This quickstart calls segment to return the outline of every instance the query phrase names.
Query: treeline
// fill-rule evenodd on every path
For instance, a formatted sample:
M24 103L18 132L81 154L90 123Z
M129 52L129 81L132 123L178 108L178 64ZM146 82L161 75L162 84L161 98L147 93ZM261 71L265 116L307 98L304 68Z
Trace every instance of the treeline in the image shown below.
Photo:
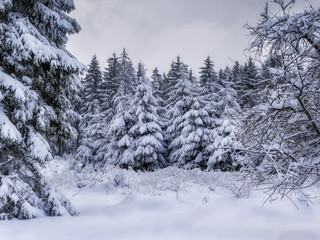
M179 57L172 62L170 70L165 74L160 74L157 68L152 71L151 80L147 77L144 65L140 62L136 69L124 49L119 57L114 53L107 61L107 67L102 72L95 55L88 67L88 72L83 80L83 90L80 95L81 99L78 104L78 111L82 117L78 127L80 139L76 153L76 159L85 164L91 164L96 167L100 167L109 164L136 170L154 170L168 166L176 166L188 169L197 168L205 170L221 170L226 171L239 170L242 164L243 150L238 134L241 127L241 112L252 108L257 105L266 86L266 78L269 74L267 61L263 71L259 69L251 57L243 66L239 62L216 73L213 62L208 56L199 72L199 79L195 77L190 69Z

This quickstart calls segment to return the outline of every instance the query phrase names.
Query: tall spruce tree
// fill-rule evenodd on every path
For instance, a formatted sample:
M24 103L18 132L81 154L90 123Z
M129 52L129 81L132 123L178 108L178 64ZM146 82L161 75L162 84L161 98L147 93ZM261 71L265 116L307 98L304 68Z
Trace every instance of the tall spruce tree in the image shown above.
M199 83L200 88L199 95L203 97L206 102L205 106L206 110L212 118L219 118L221 115L221 107L219 104L220 99L219 98L219 91L221 90L222 86L218 77L217 74L214 69L214 65L210 57L207 57L205 61L204 62L204 66L200 68L200 72Z
M75 8L72 0L33 1L33 0L10 1L1 1L0 8L0 135L0 219L8 219L15 218L24 219L47 215L53 216L76 213L68 201L49 186L39 170L39 165L47 160L52 159L52 147L58 152L61 146L77 135L70 123L70 119L78 117L76 113L71 110L71 100L80 86L78 75L84 68L64 47L68 39L67 35L79 32L80 28L76 21L67 15Z
M200 93L206 104L202 107L208 112L207 123L202 126L203 129L208 129L207 132L208 139L203 143L204 148L202 157L204 164L201 166L207 168L207 170L217 169L224 170L231 170L236 168L238 162L235 153L237 148L239 148L239 142L236 135L238 129L235 120L238 116L239 110L239 106L236 100L236 91L230 87L234 84L232 77L233 75L231 70L227 67L225 71L220 70L219 74L222 78L219 78L214 70L214 65L209 56L205 61L200 73L199 84L201 89ZM239 71L240 76L240 64L236 63L234 70L235 74Z
M260 94L263 89L263 83L259 72L252 58L250 57L243 67L242 72L241 78L242 86L240 90L239 88L239 102L241 106L241 107L250 108L258 104Z
M120 71L118 83L119 81L123 86L123 88L124 94L133 96L135 92L135 89L137 85L137 78L134 67L125 49L124 49L121 55L120 60L121 71Z
M218 82L218 77L216 72L214 69L214 64L210 57L209 56L205 59L204 64L204 66L200 68L200 72L199 83L200 87L205 88L204 90L212 92L216 91L215 86Z
M105 96L104 93L105 89L103 88L102 75L98 61L96 55L94 55L88 68L87 74L83 82L83 87L84 89L82 94L80 114L81 114L82 118L79 125L80 131L81 141L81 145L78 147L76 157L77 160L83 163L91 163L95 165L99 159L96 158L97 152L98 147L99 149L99 142L104 138L103 132L104 128L103 121L104 120L101 111L101 106L106 103L103 100Z
M191 102L188 111L183 114L177 122L180 122L176 126L176 131L180 133L173 140L170 145L171 152L170 155L170 160L178 166L183 167L187 169L191 169L197 167L204 169L206 169L207 165L207 159L204 153L210 142L212 134L212 119L209 115L205 108L206 104L202 96L196 96L196 93L190 96ZM195 89L195 86L192 87ZM186 103L187 101L183 102Z
M114 97L118 90L120 85L120 80L121 66L118 58L114 52L111 57L107 59L107 67L103 73L104 87L106 95L103 99L104 104L104 108L101 110L103 113L105 119L103 120L107 123L109 123L114 115L115 109Z
M165 148L163 145L163 136L160 124L160 118L157 113L158 105L157 101L152 94L151 82L146 76L144 66L140 63L138 66L138 86L131 105L133 109L134 119L134 123L130 131L133 140L134 168L138 170L154 170L166 166L165 153Z
M130 100L131 96L128 94L126 92L125 82L121 82L119 89L117 93L114 97L114 101L116 105L115 114L111 121L109 125L108 132L108 138L107 151L104 157L107 164L115 165L124 168L131 168L135 166L134 157L133 143L133 139L131 135L130 130L134 123L134 115L130 104Z
M192 84L190 81L189 75L188 66L181 61L180 62L180 57L177 57L177 61L172 63L171 68L168 75L169 87L169 91L167 94L168 99L167 112L167 117L168 119L166 131L167 133L167 141L169 145L169 152L173 153L180 147L175 140L181 136L182 128L178 126L183 122L182 116L188 112L192 103ZM178 159L170 153L169 160L172 164L179 165Z
M213 170L218 169L223 171L227 171L238 170L240 165L241 155L240 149L242 148L238 134L241 125L239 117L240 113L240 107L236 99L236 91L231 87L232 83L229 76L231 75L227 69L224 75L225 79L220 80L222 84L218 94L219 96L219 101L218 105L220 110L219 117L214 119L214 124L215 128L211 136L212 138L205 151L209 156L207 164L207 170Z
M162 86L163 88L163 78L160 73L159 75L159 71L156 67L152 72L151 78L152 80L152 88L154 97L158 100L159 105L163 106L164 108L165 102L164 104L163 96L164 92Z
M238 102L242 101L241 100L241 94L243 90L244 87L242 81L243 66L237 61L236 60L232 68L230 68L231 73L230 77L231 82L232 82L231 86L236 92L236 97ZM226 72L229 67L228 66L225 70ZM240 104L242 108L242 106L244 105Z
M157 102L157 114L159 115L160 119L159 118L160 122L159 123L162 128L165 128L165 123L167 122L166 115L166 108L165 110L166 105L166 101L164 100L165 86L165 82L163 78L159 73L158 69L156 68L155 68L152 73L152 77L151 75L152 81L152 89L153 95L155 98Z

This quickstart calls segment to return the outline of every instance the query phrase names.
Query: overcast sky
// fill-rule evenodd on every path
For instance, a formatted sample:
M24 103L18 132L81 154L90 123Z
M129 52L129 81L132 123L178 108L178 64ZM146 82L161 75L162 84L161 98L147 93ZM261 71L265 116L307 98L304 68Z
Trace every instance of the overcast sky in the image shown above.
M197 73L205 58L210 54L216 66L216 70L227 65L232 65L235 60L244 62L248 54L244 51L248 45L248 31L242 26L248 23L253 25L259 20L259 15L263 10L265 0L74 0L77 9L70 15L76 18L83 30L78 34L71 36L67 46L71 53L75 55L79 60L86 64L90 62L92 56L96 53L102 67L106 67L106 59L114 52L120 54L125 47L135 66L141 60L151 72L156 65L161 72L167 72L172 61L177 55ZM303 0L297 0L297 6L299 10L309 4ZM320 0L312 0L315 2Z

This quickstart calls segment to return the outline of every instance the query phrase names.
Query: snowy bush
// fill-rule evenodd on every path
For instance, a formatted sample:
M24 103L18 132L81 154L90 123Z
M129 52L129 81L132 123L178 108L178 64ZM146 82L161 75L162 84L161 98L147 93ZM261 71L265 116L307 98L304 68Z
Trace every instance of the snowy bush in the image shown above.
M253 40L251 47L256 53L261 54L267 49L269 59L276 58L278 63L269 69L270 83L262 102L247 112L243 134L243 142L248 154L246 163L247 169L250 173L254 182L264 185L273 193L279 193L284 196L293 191L309 187L320 180L319 168L320 158L320 134L319 125L320 113L319 90L320 86L319 57L320 52L319 39L319 18L320 9L310 8L302 13L294 13L290 11L295 1L286 1L274 0L273 2L279 10L273 15L269 10L268 3L257 26L249 27Z

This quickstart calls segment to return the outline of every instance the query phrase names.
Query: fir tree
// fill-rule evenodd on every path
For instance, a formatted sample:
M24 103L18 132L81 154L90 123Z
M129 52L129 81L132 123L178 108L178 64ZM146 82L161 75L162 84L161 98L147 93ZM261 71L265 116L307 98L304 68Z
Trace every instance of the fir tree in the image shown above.
M240 95L243 88L242 79L242 67L238 61L236 61L233 67L230 69L231 71L230 79L232 83L231 86L236 92L237 101L240 102Z
M194 75L192 69L190 69L189 72L189 79L192 84L197 84L197 79Z
M231 87L231 83L229 78L230 74L228 70L225 73L226 80L221 80L224 87L221 88L219 92L219 105L221 110L220 117L214 119L215 127L213 132L211 136L213 141L210 141L205 151L209 156L207 164L207 170L212 170L218 169L224 171L238 170L240 165L241 155L240 149L242 148L238 134L240 127L240 121L239 117L240 113L240 107L236 99L236 94L235 90Z
M171 143L170 147L171 151L170 156L170 160L180 167L184 167L188 169L199 167L203 169L207 168L207 160L204 156L204 152L208 145L210 141L210 137L212 136L212 131L210 127L212 126L212 120L209 115L205 108L206 103L201 96L190 96L191 101L190 103L191 105L189 110L181 116L181 119L179 119L179 124L176 125L176 131L180 133L175 137Z
M162 130L159 123L160 119L157 113L158 104L152 93L150 80L145 75L145 71L144 66L140 63L138 67L138 86L132 102L133 112L135 117L134 124L130 130L130 133L133 139L134 163L134 168L141 170L154 170L158 168L166 166L165 156L164 158L165 150L163 143L163 137Z
M123 86L124 94L128 94L132 96L134 95L136 86L137 86L137 77L132 63L127 53L124 48L122 55L121 53L120 62L121 70L119 76L119 81L117 81L124 85Z
M182 117L188 112L192 103L192 85L189 78L189 73L187 65L180 61L180 57L177 57L177 61L172 63L172 65L168 75L168 79L170 84L170 88L168 94L167 117L169 119L167 125L167 141L169 144L169 152L175 152L180 146L175 143L174 139L180 138L182 129L178 127L183 121ZM170 155L170 162L177 164L178 159L172 155Z
M115 114L111 121L109 125L108 132L108 139L107 152L105 155L105 161L109 164L115 165L124 168L131 168L135 166L134 157L133 143L133 139L131 135L130 130L134 123L134 117L131 106L129 101L130 97L126 92L125 82L121 82L118 93L114 97L114 102L116 105Z
M206 103L205 107L207 112L209 113L210 117L215 118L219 118L221 115L221 110L219 104L219 92L222 87L220 84L220 81L214 69L214 65L210 57L206 57L208 58L204 61L204 66L200 68L199 87L200 85L199 94L201 96L203 96Z
M236 148L239 144L236 137L237 128L234 120L238 115L238 105L236 99L236 94L235 90L231 88L232 82L232 71L227 67L225 71L220 70L220 76L223 78L218 78L216 73L214 70L214 65L209 56L205 61L204 66L201 68L199 81L201 88L200 96L202 96L205 102L203 108L208 112L207 123L202 126L205 129L210 133L202 145L205 149L202 156L206 165L203 164L202 167L206 167L208 171L213 169L228 170L233 170L237 165L236 153ZM235 73L240 69L240 65L237 62L234 69Z
M164 104L163 103L163 88L162 90L163 79L157 68L155 68L152 72L152 77L151 75L152 82L152 86L153 94L156 99L158 99L160 105Z
M210 57L208 56L204 62L204 66L200 68L200 71L199 84L201 88L207 88L209 89L204 89L211 92L217 91L216 90L213 85L218 83L218 79L217 74L214 69L214 65ZM209 88L208 87L209 85Z
M96 56L93 57L89 66L88 71L83 83L84 90L81 103L82 107L80 110L80 113L82 117L81 121L79 125L81 137L81 144L77 150L76 159L83 163L90 163L95 164L99 160L96 158L97 150L99 147L99 142L104 138L103 131L104 130L103 119L101 112L101 107L104 103L103 99L104 97L104 92L102 80L102 73L100 69L99 63Z
M220 68L218 75L219 79L222 80L226 79L225 73L223 69Z
M262 90L263 90L262 81L257 68L252 58L250 57L243 67L242 71L241 80L242 86L240 90L239 88L239 102L241 106L247 108L251 108L256 105L259 101L259 96Z
M68 53L64 47L68 39L67 35L79 32L80 28L75 20L66 15L74 9L73 1L60 0L44 1L2 1L0 5L0 101L0 154L0 219L7 219L15 218L24 219L45 215L53 216L76 213L66 199L50 187L40 172L38 165L52 158L51 146L61 154L62 146L77 135L75 130L70 123L70 119L75 119L79 116L71 110L71 100L80 86L78 75L85 67Z
M163 77L159 74L159 72L157 68L155 68L152 73L152 77L151 75L152 81L152 89L153 95L155 98L157 102L157 112L160 118L160 122L159 123L162 128L164 128L165 124L166 120L167 122L166 115L166 108L165 110L166 105L166 101L163 99L165 90L165 86Z
M104 113L103 114L105 119L104 122L109 123L114 115L115 109L114 97L115 95L118 91L120 84L120 80L121 66L118 58L115 53L111 56L113 57L108 58L107 63L108 65L103 74L104 84L103 84L105 91L106 95L103 99L104 105L103 104L104 108L100 111Z

